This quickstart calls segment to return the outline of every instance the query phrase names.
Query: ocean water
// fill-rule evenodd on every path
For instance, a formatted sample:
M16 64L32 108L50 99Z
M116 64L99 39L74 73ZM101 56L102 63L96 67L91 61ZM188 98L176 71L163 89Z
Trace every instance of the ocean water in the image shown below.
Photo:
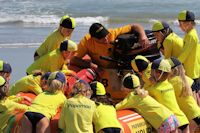
M95 22L99 22L103 24L108 28L112 28L120 26L131 23L138 23L142 25L146 29L150 29L154 21L158 20L162 20L168 22L174 31L181 36L184 36L178 26L177 15L181 10L190 10L194 12L196 16L196 27L199 33L200 29L200 9L199 11L200 4L199 0L192 0L188 1L184 0L168 0L166 1L156 0L98 0L47 0L0 0L0 58L8 62L12 65L13 71L11 79L12 83L20 78L25 75L25 70L33 61L33 55L34 51L41 43L46 37L51 32L58 27L58 24L61 17L66 14L70 15L76 19L77 25L71 39L78 43L83 36L87 33L90 25Z

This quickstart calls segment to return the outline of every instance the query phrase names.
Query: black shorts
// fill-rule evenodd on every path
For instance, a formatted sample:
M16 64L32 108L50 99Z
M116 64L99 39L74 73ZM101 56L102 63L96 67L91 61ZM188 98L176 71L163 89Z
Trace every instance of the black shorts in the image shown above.
M193 119L197 125L200 125L200 117L197 117Z
M121 129L122 128L114 128L110 127L112 128L105 128L101 130L104 131L106 133L120 133Z
M35 112L25 112L26 117L28 118L32 125L33 130L37 129L36 128L37 123L43 118L45 117L43 114Z
M177 128L180 129L182 131L188 127L188 124L184 124L186 125L183 125Z

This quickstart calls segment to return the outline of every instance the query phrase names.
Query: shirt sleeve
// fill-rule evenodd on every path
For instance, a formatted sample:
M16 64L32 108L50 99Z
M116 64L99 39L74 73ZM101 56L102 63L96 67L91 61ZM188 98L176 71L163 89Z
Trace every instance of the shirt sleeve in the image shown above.
M119 36L118 35L130 32L132 29L131 30L131 25L127 25L125 26L111 30L109 31L114 33L111 34L114 34L115 37Z
M131 107L133 106L131 100L131 95L128 95L125 99L117 104L116 104L115 108L117 109L115 110L120 110L129 108L133 108ZM130 92L130 94L131 94L131 93Z
M90 35L86 35L80 42L78 45L78 48L76 54L75 52L75 56L81 58L85 56L87 53L88 55L88 50L86 45L90 43L89 42L87 38L87 36L88 36ZM92 45L91 43L90 45Z

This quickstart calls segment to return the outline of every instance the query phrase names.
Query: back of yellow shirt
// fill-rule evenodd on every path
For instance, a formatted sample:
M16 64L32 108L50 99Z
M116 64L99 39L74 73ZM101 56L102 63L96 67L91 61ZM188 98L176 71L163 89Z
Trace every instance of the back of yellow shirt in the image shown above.
M177 101L180 108L184 113L187 116L188 120L191 120L197 117L200 117L200 109L198 105L197 104L197 103L193 97L194 96L185 96L187 97L180 96L182 91L182 86L183 88L182 82L183 82L179 76L175 76L175 77L169 80L169 82L173 85L175 92Z
M60 91L56 93L51 93L47 91L46 91L42 93L37 96L36 97L33 101L31 105L27 111L40 113L47 117L49 119L50 119L54 116L56 115L57 111L58 108L64 104L64 102L66 99L65 95Z
M169 80L165 80L165 81L160 82L155 85L150 87L150 88L146 89L148 90L150 95L157 100L157 101L165 106L175 114L180 123L180 126L190 123L189 122L187 118L183 112L181 110L178 105L175 94L173 86L167 81Z
M111 105L107 105L99 103L101 104L97 105L96 112L95 110L93 122L95 127L95 131L96 133L102 129L107 128L111 128L109 127L116 128L121 128L121 126L118 120L117 121L117 116L115 108Z
M62 109L62 112L59 121L59 128L61 129L66 133L93 133L93 129L92 122L94 112L96 107L95 108L95 103L89 99L81 95L76 95L76 96L71 98L67 100L66 101Z
M132 108L134 109L140 114L156 129L158 129L165 120L173 114L170 110L161 104L159 103L154 99L150 96L145 96L147 97L143 98L135 94L133 93L135 92L131 92L124 100L116 105L116 109L118 110Z
M175 57L178 58L178 55L179 57L181 50L182 52L183 44L183 39L179 37L179 36L174 33L172 33L168 35L163 42L164 51L164 55L166 59L171 57Z
M41 93L42 92L43 92L42 88L40 87L40 83L41 75L35 76L34 77L31 73L31 75L26 76L22 78L12 85L9 91L9 95L15 95L20 92L32 92L36 94L37 95Z
M42 70L44 72L51 72L58 71L62 70L63 66L65 63L65 61L59 50L60 49L57 49L47 54L33 62L27 69L26 71L28 74L32 74L34 70Z
M61 42L65 40L65 39L69 39L70 37L71 36L65 37L64 38L58 29L56 30L50 34L40 46L37 50L36 50L39 56L40 57L41 57L46 54L60 47Z

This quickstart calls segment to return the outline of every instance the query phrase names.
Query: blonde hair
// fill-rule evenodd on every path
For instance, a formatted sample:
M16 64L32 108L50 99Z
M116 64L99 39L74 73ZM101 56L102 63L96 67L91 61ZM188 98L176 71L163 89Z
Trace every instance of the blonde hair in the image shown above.
M56 92L61 90L62 92L64 85L65 84L61 82L58 80L54 79L52 80L48 80L47 83L48 89L46 90L52 93L56 93Z
M186 78L185 71L182 65L180 65L172 69L172 75L175 76L180 76L180 77L182 81L182 91L180 95L180 96L184 97L188 96L192 96L192 91L191 87L188 82Z
M134 90L138 96L143 97L141 98L146 98L144 97L148 96L148 91L147 91L142 88L138 87L134 89Z
M91 89L89 85L89 84L84 81L80 80L77 80L73 87L73 89L70 95L73 96L74 96L78 94L84 95L85 97L85 92L89 90L91 91Z

